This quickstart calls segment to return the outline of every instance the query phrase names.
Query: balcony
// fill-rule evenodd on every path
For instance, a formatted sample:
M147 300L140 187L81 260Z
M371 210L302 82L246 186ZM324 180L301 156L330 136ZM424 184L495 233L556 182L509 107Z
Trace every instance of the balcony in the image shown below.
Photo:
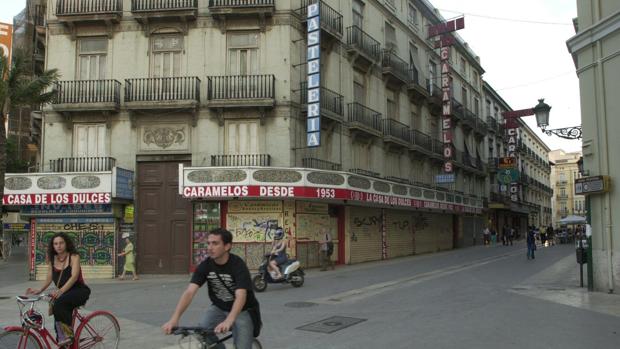
M442 92L438 85L431 81L432 80L427 79L426 84L427 82L427 89L429 92L430 98L429 96L428 103L429 107L432 114L436 115L442 113L442 107L443 103L442 98ZM454 105L453 108L454 111Z
M260 26L264 32L266 25L266 18L272 16L275 11L275 0L209 0L209 12L215 19L219 21L220 29L224 32L226 29L226 20L229 19L254 17L258 18Z
M55 83L56 95L52 108L56 111L61 112L81 112L88 111L111 112L118 112L120 108L120 89L121 83L116 80L77 80L75 81L59 81Z
M72 27L75 23L82 22L99 22L104 23L109 26L113 23L117 23L121 20L123 11L122 0L57 0L55 13L59 22L66 24Z
M354 168L353 169L349 169L349 172L360 175L377 178L381 178L380 173L364 169Z
M488 166L487 168L489 170L487 171L492 173L497 172L498 168L498 159L493 157L489 157L487 162Z
M493 133L497 133L498 131L498 125L497 121L493 118L492 117L488 117L487 120L487 126L489 131Z
M302 159L302 166L305 168L309 168L325 170L334 171L342 171L342 166L341 164L328 161L312 157L306 157Z
M395 54L390 50L384 50L382 58L382 73L388 84L397 87L404 85L408 85L410 80L409 75L409 65L402 59Z
M321 39L321 46L326 47L333 43L341 40L343 36L343 16L337 11L323 1L318 1L320 21ZM307 28L307 8L310 3L316 3L316 0L302 0L300 9L296 11L300 17L300 21L305 28Z
M269 154L225 154L221 155L211 155L211 166L217 167L238 166L271 166L271 158Z
M125 104L128 110L152 110L175 109L196 109L200 103L200 86L201 80L197 77L175 77L171 78L147 78L125 79Z
M485 122L481 119L477 117L475 119L475 129L474 131L476 135L483 137L487 135L488 133L488 126L486 122Z
M373 65L381 60L381 47L380 43L365 32L360 28L356 26L351 26L346 28L347 36L347 45L346 49L351 58L352 62L355 67L364 71L364 72L368 72Z
M382 114L358 103L350 103L348 106L348 125L350 130L368 136L382 137L383 133L382 122Z
M408 90L411 101L419 106L424 100L429 99L430 95L427 88L420 83L419 72L414 66L409 69L409 79Z
M275 104L275 75L233 75L228 76L207 76L208 86L207 104L209 108L221 109L232 108L273 108Z
M143 24L148 24L149 20L169 19L176 20L185 23L191 20L195 20L198 13L198 0L132 0L132 6L131 10L134 17L137 21Z
M466 108L459 102L454 98L451 98L452 104L452 113L456 121L460 122L464 122L466 118L465 110Z
M418 154L418 155L429 156L433 154L433 141L431 136L417 130L411 130L411 145L412 143L411 151Z
M344 122L344 109L343 96L336 92L321 86L320 91L320 112L322 117L324 116L328 119L339 122ZM302 81L300 90L301 92L301 103L304 107L302 109L303 113L307 111L306 104L307 106L307 83Z
M72 172L99 172L112 171L112 168L116 166L116 159L111 157L70 157L68 158L61 158L49 161L49 172L57 172L61 173Z
M411 142L410 139L410 130L408 126L393 119L389 118L383 120L383 135L384 143L394 146L402 148L408 148Z
M437 139L433 139L432 142L432 155L431 153L432 159L442 162L445 161L443 153L444 147L444 143L441 141Z
M476 126L476 117L474 113L470 110L465 107L461 108L463 116L461 125L462 125L464 129L469 130L475 130Z

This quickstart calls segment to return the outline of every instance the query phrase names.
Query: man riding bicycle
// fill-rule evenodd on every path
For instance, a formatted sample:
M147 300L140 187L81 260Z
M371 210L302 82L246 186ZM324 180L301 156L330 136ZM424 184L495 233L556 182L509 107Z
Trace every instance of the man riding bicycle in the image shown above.
M238 256L230 253L232 246L232 233L222 228L218 228L209 232L207 243L207 252L209 257L200 263L192 276L190 283L180 298L174 312L169 321L162 326L164 333L170 334L177 325L182 315L191 303L198 290L203 284L207 283L209 297L212 302L212 306L208 308L201 326L216 333L224 333L232 330L235 347L239 349L250 349L254 336L254 325L248 309L258 309L258 303L252 290L250 273L244 261ZM214 342L218 338L208 338Z

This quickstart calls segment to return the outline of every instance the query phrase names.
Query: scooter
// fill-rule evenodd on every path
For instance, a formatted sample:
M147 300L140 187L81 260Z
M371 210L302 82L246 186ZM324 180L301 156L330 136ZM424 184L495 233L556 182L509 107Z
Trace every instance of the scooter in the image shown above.
M268 270L268 266L271 259L271 255L265 255L265 256L258 270L258 274L253 277L252 281L253 287L256 292L262 292L266 290L268 283L289 283L294 287L301 287L304 282L304 276L305 274L301 266L300 262L295 259L288 258L286 262L279 266L279 268L283 276L279 279L273 279Z

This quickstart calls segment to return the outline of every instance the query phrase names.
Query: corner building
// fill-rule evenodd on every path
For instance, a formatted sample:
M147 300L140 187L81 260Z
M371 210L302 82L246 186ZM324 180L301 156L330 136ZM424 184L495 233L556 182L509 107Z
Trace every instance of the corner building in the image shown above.
M92 6L77 0L48 1L46 66L59 69L63 80L57 83L58 99L43 111L42 173L26 175L10 174L4 200L22 207L22 215L49 225L105 217L112 256L119 250L121 231L135 232L138 270L143 273L187 273L206 256L206 231L221 225L234 232L235 251L255 269L270 244L275 226L284 226L289 242L288 253L299 258L306 267L318 266L320 231L327 228L337 242L333 258L340 263L355 263L456 248L473 244L472 238L489 221L488 200L492 184L488 165L490 132L499 132L498 119L483 114L484 93L480 60L456 34L450 56L452 91L455 182L436 183L444 162L440 120L442 101L439 85L439 54L427 32L428 26L445 21L427 1L320 1L320 147L307 148L306 12L308 1L247 0L243 5L225 0L140 1L92 1ZM35 199L47 196L61 199L43 207ZM83 193L77 203L64 198L63 194ZM119 263L111 256L109 265L116 269ZM60 228L48 225L47 232Z

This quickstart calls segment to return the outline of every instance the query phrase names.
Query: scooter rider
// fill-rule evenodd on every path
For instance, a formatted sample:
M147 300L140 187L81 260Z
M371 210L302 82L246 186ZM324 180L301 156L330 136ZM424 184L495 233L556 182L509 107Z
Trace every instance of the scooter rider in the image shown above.
M278 279L282 278L282 274L279 268L279 266L287 261L286 248L286 242L284 238L284 232L281 227L277 227L274 235L274 239L272 244L272 248L270 253L269 270L273 275L275 275L274 279Z

